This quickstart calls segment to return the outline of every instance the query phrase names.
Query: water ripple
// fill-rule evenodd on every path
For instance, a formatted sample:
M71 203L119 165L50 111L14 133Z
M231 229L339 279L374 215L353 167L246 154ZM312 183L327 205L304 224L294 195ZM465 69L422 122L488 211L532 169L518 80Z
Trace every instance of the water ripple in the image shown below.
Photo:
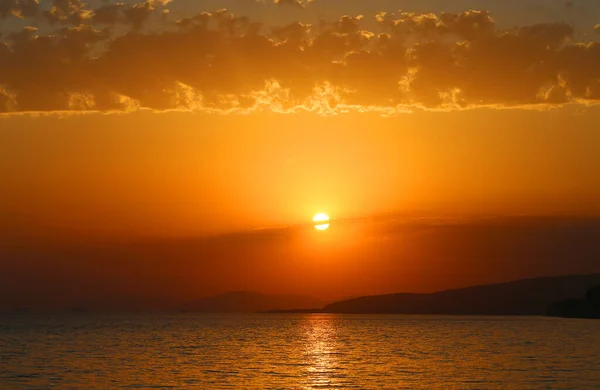
M600 329L595 322L527 317L502 318L399 316L277 315L99 315L95 314L39 316L30 313L0 317L0 388L177 388L321 388L479 389L568 388L596 388L600 382L597 353L600 349Z

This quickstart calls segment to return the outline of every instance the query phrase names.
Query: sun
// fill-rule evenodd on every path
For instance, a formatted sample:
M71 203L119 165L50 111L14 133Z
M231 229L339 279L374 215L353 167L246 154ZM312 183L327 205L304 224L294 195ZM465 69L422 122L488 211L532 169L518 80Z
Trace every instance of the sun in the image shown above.
M329 227L329 223L330 219L329 216L323 213L317 213L313 218L314 225L317 230L322 230L320 231L327 230Z

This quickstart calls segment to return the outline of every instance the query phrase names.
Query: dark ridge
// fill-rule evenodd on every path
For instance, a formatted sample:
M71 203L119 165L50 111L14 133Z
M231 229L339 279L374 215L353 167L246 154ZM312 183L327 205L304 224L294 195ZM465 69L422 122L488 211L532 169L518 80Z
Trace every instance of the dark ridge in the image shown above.
M542 315L546 314L550 305L554 302L576 297L581 297L593 286L600 284L600 274L591 274L536 278L488 285L483 285L437 292L429 294L411 294L403 293L360 297L336 302L324 307L322 312L333 313L341 313L366 314L371 313L394 314L436 314L459 315Z
M600 285L597 285L588 290L583 299L579 299L571 298L552 303L549 307L547 313L548 316L568 318L600 319Z

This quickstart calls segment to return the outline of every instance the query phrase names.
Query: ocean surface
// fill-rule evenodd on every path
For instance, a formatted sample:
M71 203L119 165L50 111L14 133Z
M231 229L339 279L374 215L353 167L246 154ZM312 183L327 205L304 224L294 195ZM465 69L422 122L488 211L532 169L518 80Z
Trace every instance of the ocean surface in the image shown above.
M463 317L429 316L285 314L241 315L151 314L114 315L87 313L54 314L15 313L0 316L0 389L43 388L197 388L201 389L238 388L260 389L264 388L457 389L600 389L600 321L572 320L537 317Z

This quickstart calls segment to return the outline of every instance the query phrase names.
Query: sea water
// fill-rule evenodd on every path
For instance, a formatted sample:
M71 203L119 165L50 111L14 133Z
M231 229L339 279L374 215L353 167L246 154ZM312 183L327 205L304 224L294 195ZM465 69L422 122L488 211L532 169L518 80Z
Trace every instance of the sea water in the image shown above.
M462 317L440 316L295 314L119 314L77 313L55 314L13 313L0 315L0 389L43 388L181 388L204 389L237 388L260 389L266 388L455 389L577 389L600 388L600 321L529 317Z

